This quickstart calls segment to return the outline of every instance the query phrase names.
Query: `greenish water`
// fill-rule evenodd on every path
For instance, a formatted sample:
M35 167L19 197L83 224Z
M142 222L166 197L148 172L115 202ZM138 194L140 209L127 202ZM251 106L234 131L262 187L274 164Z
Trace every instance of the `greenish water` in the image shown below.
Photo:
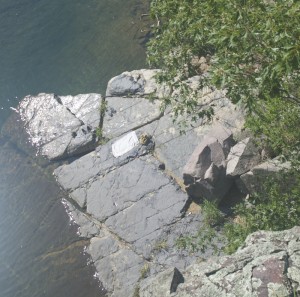
M103 92L109 79L123 71L143 67L145 58L144 50L141 45L143 24L140 20L140 13L145 12L145 1L129 0L33 0L0 0L0 97L0 118L2 122L6 116L8 107L17 104L18 100L28 94L34 94L40 92L53 92L59 94L74 94L90 92Z
M61 201L63 195L49 173L50 169L45 162L41 168L39 161L25 149L26 145L16 130L16 124L10 107L15 107L25 95L43 92L53 92L61 95L94 92L104 93L107 82L110 78L126 70L142 68L145 62L143 23L140 19L140 14L147 12L147 1L127 0L0 0L0 127L2 131L0 138L0 297L38 297L42 296L57 297L85 297L104 296L100 284L92 277L95 272L93 265L87 265L88 257L82 252L87 242L78 238L76 234L77 228L71 224Z

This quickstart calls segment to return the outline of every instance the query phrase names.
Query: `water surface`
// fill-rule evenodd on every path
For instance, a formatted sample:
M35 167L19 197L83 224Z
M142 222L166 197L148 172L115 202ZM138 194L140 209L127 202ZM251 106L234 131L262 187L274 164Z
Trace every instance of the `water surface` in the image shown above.
M41 162L31 154L24 139L20 135L14 118L9 107L15 107L24 95L42 92L53 92L60 95L96 92L104 93L107 82L111 77L124 71L145 67L143 22L139 16L147 11L145 1L126 0L0 0L0 128L2 132L0 139L0 297L35 297L46 296L53 297L80 296L85 297L104 296L98 282L92 277L95 272L93 265L87 265L88 257L82 252L87 243L76 235L76 226L71 225L61 201L64 196L50 174L53 165Z

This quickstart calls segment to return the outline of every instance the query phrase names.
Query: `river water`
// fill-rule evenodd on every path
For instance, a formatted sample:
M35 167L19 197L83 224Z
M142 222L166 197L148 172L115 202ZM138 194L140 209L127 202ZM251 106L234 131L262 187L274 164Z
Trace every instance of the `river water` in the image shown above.
M88 256L83 253L87 242L77 237L77 227L71 224L61 201L64 195L57 186L50 173L52 166L35 158L15 127L15 121L10 107L15 107L25 95L43 92L53 92L60 95L96 92L103 93L108 80L123 71L145 67L145 55L143 46L145 41L144 20L140 18L141 14L146 13L148 1L125 0L0 0L0 126L2 130L0 138L0 297L38 297L42 296L57 297L92 297L105 295L100 285L93 276L95 272L93 265L87 265Z

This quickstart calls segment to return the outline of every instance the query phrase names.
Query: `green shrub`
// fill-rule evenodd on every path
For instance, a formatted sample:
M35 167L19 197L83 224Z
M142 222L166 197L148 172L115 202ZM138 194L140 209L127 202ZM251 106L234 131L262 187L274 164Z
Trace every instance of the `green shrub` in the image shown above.
M261 138L261 146L269 148L273 151L275 155L284 155L286 159L294 159L297 154L299 158L300 148L300 106L290 102L286 102L277 98L269 99L256 105L256 113L248 117L246 125L255 135Z
M215 226L219 225L223 222L224 218L224 216L220 210L219 209L217 203L213 202L214 201L205 200L203 203L202 207L202 211L204 220L204 224L208 226Z
M249 198L247 202L242 203L237 206L234 213L236 217L235 221L227 222L224 227L224 232L227 242L225 250L230 253L234 252L243 242L250 233L260 230L278 231L288 229L299 224L300 210L300 173L296 171L282 173L277 179L268 179L265 183L262 192L256 194Z
M210 66L204 84L227 90L227 96L234 102L243 101L248 108L252 109L257 101L279 97L286 101L300 103L299 94L297 90L300 74L299 68L300 62L300 2L296 0L276 0L272 1L252 0L245 1L219 0L152 0L151 7L151 14L156 24L154 28L154 36L148 44L148 60L151 66L162 68L163 72L160 78L176 88L187 78L197 74L203 74L199 65L193 63L193 57L206 56ZM171 99L169 103L179 108L188 108L192 112L198 112L196 103L193 97L186 96L180 101Z

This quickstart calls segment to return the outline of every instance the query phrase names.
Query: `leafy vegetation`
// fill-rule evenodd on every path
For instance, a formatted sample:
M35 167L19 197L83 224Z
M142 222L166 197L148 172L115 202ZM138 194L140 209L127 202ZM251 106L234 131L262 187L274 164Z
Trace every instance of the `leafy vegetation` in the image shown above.
M300 175L296 172L287 172L281 174L280 177L267 180L264 185L263 190L249 198L249 200L240 204L235 207L235 221L228 221L224 227L224 233L227 241L225 249L226 253L232 253L241 245L249 234L256 231L261 230L279 231L291 228L299 223L300 211Z
M186 114L191 120L200 117L210 117L213 113L212 106L204 106L199 100L199 92L203 87L226 90L226 96L234 103L241 103L247 111L246 125L258 139L260 146L270 152L270 156L280 156L285 160L291 161L292 171L282 175L278 179L265 182L263 189L235 208L234 219L226 220L223 231L227 241L227 252L233 252L244 240L248 234L257 230L281 230L289 228L297 224L300 213L300 88L300 1L294 0L225 0L152 0L151 15L155 21L154 36L148 46L148 60L150 65L162 69L157 80L166 84L179 95L174 98L165 98L165 105L171 105L176 116ZM215 206L204 205L205 227L193 236L182 237L178 239L178 247L194 250L205 248L213 238L214 231L212 229L220 224ZM201 79L197 90L189 88L187 79L198 74Z
M292 0L251 0L247 1L201 0L152 0L151 15L158 21L154 32L155 36L148 45L148 60L150 65L164 69L160 79L177 88L187 78L197 74L202 75L201 67L193 60L204 55L209 63L208 75L203 78L203 84L227 90L227 96L234 102L243 101L250 111L256 107L257 101L277 97L290 102L300 104L299 92L297 85L300 75L299 67L300 61L300 23L299 19L300 9L300 1ZM189 108L193 112L198 103L193 99L183 98L181 108ZM169 102L179 107L178 102Z
M260 106L257 106L256 113L248 116L246 125L260 140L260 146L270 149L272 154L277 156L281 155L290 160L293 161L294 165L298 167L300 161L299 157L300 143L300 106L290 102L286 102L278 98L269 99L261 103Z

